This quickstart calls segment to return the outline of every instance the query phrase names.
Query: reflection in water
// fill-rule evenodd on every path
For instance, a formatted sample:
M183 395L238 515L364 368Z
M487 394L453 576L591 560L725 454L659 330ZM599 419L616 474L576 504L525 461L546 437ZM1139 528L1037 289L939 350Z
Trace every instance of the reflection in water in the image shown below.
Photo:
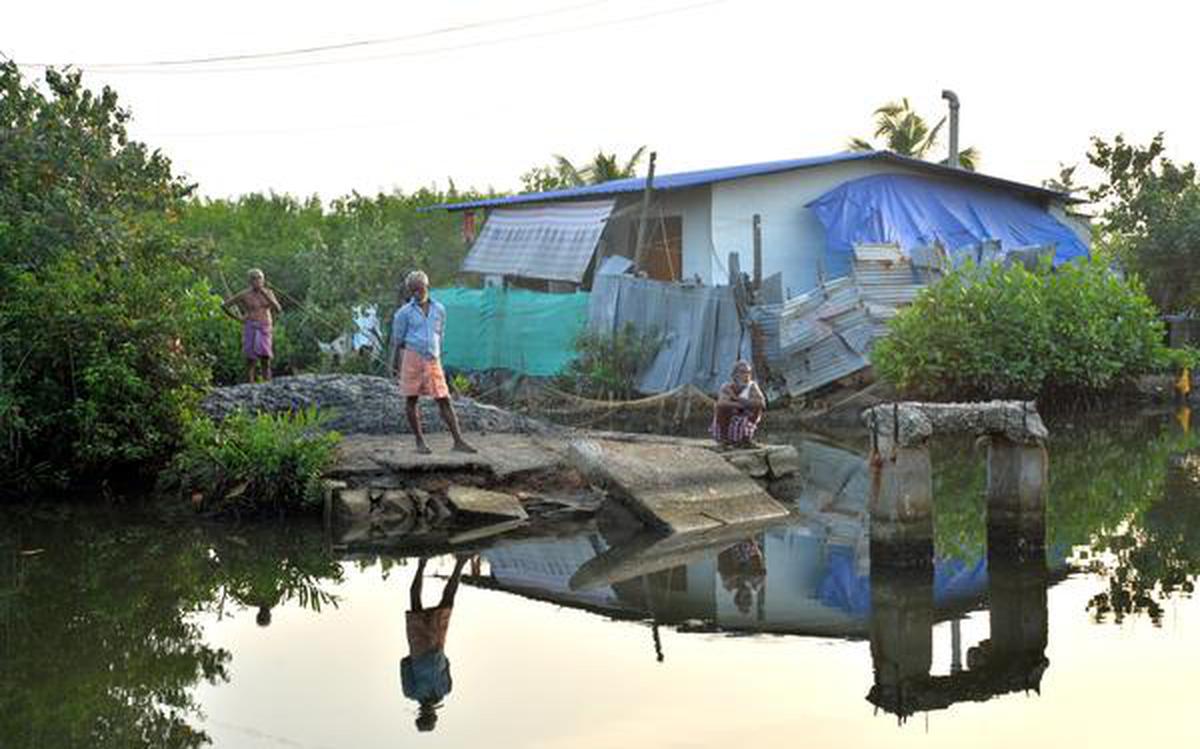
M473 602L456 583L544 600L613 618L649 623L644 659L661 675L684 673L653 664L665 656L660 630L683 632L689 657L722 647L688 632L800 634L852 639L870 645L871 665L860 661L844 701L858 705L864 690L873 705L900 716L1013 692L1038 692L1049 661L1047 590L1074 569L1098 573L1099 591L1088 591L1091 618L1120 623L1136 616L1161 622L1166 598L1191 593L1200 564L1200 443L1170 414L1155 423L1115 421L1104 429L1058 429L1052 444L1045 555L1025 559L986 543L984 456L959 443L934 447L935 559L931 571L904 574L872 570L865 517L868 476L863 452L824 442L805 442L795 515L783 523L730 537L717 534L684 541L586 523L563 537L499 536L477 569L455 560L438 604L427 609L420 597L430 578L421 562L409 591L408 644L378 668L394 708L406 701L395 688L397 658L403 694L421 706L405 731L431 728L452 684L444 647L450 609ZM315 627L335 630L337 639L359 637L332 608L351 609L362 589L348 584L367 575L385 575L394 559L349 562L330 556L319 528L293 525L211 530L165 523L159 518L77 511L0 517L0 746L9 747L197 747L209 743L201 708L213 709L197 697L242 688L236 663L252 661L260 647L302 652L320 681L343 672L345 653L304 650ZM465 726L497 720L476 701L485 690L469 689L449 701L458 714L438 728L439 738L451 742ZM460 679L480 669L477 623L469 617L455 626L463 651L476 654L454 664ZM958 623L975 610L986 610L990 631L983 641L964 649ZM945 621L954 647L948 674L934 669L934 629ZM357 613L372 632L393 631L404 605ZM230 620L247 623L258 640L224 640L212 634ZM541 682L573 679L570 669L530 675ZM1056 676L1080 669L1055 650ZM268 707L280 682L267 682L260 699ZM521 615L549 615L549 609L522 604ZM580 620L554 620L573 637ZM1066 599L1084 621L1086 600ZM293 672L270 670L271 678L288 680ZM617 636L604 647L624 647ZM298 608L322 614L299 617Z
M467 557L458 558L438 604L432 608L423 607L422 594L427 558L421 557L413 577L410 589L410 609L406 614L406 634L410 653L402 660L400 666L403 694L419 703L419 713L415 723L419 731L430 731L435 728L438 720L437 711L452 688L449 662L444 652L449 623L455 598Z
M192 690L197 683L218 684L229 680L231 652L208 644L194 616L207 611L229 616L238 605L262 609L290 601L316 607L333 599L319 586L340 580L341 567L322 553L320 529L294 526L244 538L221 529L215 533L89 512L28 518L5 517L0 525L0 742L4 747L196 747L208 744L208 735L191 727L199 712Z
M876 571L873 575L872 590L871 649L875 681L867 697L871 703L903 719L912 714L945 708L962 701L981 701L1014 691L1040 691L1041 678L1049 663L1045 655L1048 633L1047 588L1048 578L1045 560L1039 557L1024 559L1000 549L989 552L989 605L990 637L968 650L966 671L959 662L948 676L932 676L932 629L935 618L933 575L928 570Z

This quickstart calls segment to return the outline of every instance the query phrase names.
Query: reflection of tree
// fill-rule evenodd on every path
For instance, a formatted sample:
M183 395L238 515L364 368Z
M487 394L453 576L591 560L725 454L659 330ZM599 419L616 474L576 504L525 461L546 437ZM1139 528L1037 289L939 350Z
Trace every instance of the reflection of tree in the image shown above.
M1109 566L1108 588L1092 598L1088 605L1099 621L1111 616L1118 624L1128 615L1146 613L1156 625L1160 623L1163 611L1160 601L1176 593L1190 594L1194 589L1194 579L1200 572L1200 496L1193 483L1176 471L1171 471L1165 483L1165 497L1155 503L1120 532L1101 537L1095 545L1097 551L1107 552L1116 561Z
M270 533L257 533L252 543L239 536L226 536L213 542L213 555L225 595L241 605L258 609L258 623L265 626L271 622L271 609L278 605L293 602L304 608L319 612L325 606L337 606L338 598L321 585L342 580L343 571L340 565L325 552L318 540L319 529L293 525L272 528Z
M1146 613L1156 622L1162 614L1161 600L1177 592L1191 592L1194 577L1200 573L1200 506L1184 495L1197 496L1196 485L1180 453L1200 447L1200 435L1183 432L1173 420L1165 418L1108 420L1099 425L1051 426L1049 489L1046 511L1047 547L1056 550L1089 545L1097 571L1108 576L1108 588L1092 600L1089 607L1100 621L1111 616L1118 622L1131 613ZM939 555L969 559L982 555L986 542L985 521L986 448L973 452L962 441L944 441L934 445L935 546Z
M1094 538L1112 535L1131 518L1140 517L1162 494L1167 465L1172 454L1200 444L1200 437L1183 434L1168 420L1130 419L1097 424L1051 425L1049 484L1046 514L1047 548L1065 548L1087 544ZM962 440L944 440L935 444L933 450L936 551L941 556L977 558L984 552L986 539L985 524L986 447L973 452Z
M202 543L189 534L143 527L97 526L82 534L71 523L62 522L49 529L42 525L24 537L22 546L36 545L46 551L35 557L18 557L16 535L7 532L1 542L5 567L12 559L22 583L6 601L0 663L0 734L6 737L5 746L192 747L207 743L207 736L190 728L187 718L197 712L189 689L202 679L211 683L227 679L228 652L204 645L199 628L188 616L202 609L210 589L205 583L209 566Z
M329 567L316 564L321 536L291 539L284 545L292 549L288 563L280 566L270 529L250 535L247 550L261 548L261 564L248 561L232 568L214 562L212 541L193 529L89 517L85 520L59 518L50 523L0 517L0 731L4 747L196 747L210 743L206 734L191 727L199 712L192 690L201 682L218 683L228 679L229 652L206 645L196 614L211 609L223 586L244 588L243 582L281 592L284 601L296 578L314 583L307 596L328 594L312 592ZM21 555L21 549L43 549L38 555ZM281 573L271 580L271 560Z

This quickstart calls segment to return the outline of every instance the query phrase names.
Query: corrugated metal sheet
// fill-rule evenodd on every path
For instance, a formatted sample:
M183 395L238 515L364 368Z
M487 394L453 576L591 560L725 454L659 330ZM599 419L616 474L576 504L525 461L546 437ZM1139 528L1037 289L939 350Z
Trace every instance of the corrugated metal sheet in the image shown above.
M782 304L761 306L751 309L751 317L764 329L767 358L773 369L782 373L788 393L794 396L804 395L861 370L870 364L870 353L876 340L887 333L887 322L897 314L898 307L912 302L923 285L908 259L900 256L898 248L891 245L872 245L857 248L853 275L838 279Z
M706 185L718 182L853 161L875 161L902 165L912 169L974 183L985 184L1024 194L1053 198L1067 202L1081 202L1069 195L1038 187L970 171L955 169L918 159L909 158L887 151L867 151L863 152L844 152L820 156L667 174L656 175L653 184L655 190L671 190ZM443 209L453 211L484 207L614 196L618 194L643 192L645 185L645 177L633 177L596 184L544 192L436 205L424 210Z
M788 358L784 365L783 372L789 393L794 396L799 396L817 389L863 369L870 364L863 356L854 351L838 336L833 336L802 353Z
M656 331L663 336L663 343L655 358L640 376L637 389L645 393L664 392L685 384L691 384L709 393L715 393L727 378L732 364L743 355L744 336L731 287L690 287L621 275L606 275L596 277L590 297L588 326L591 330L612 333L621 330L628 322L641 332Z
M854 254L855 260L862 261L883 261L892 262L899 261L903 256L898 244L859 244L854 247Z

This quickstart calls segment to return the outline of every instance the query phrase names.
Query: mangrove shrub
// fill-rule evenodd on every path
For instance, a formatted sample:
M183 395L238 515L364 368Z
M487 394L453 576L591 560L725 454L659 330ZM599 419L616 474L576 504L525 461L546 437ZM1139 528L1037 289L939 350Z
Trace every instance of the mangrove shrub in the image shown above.
M217 318L219 301L192 269L201 261L180 240L172 222L192 188L173 174L167 158L126 137L128 112L118 106L116 94L107 87L97 94L82 86L79 74L47 70L44 87L25 82L14 64L0 65L0 481L0 490L44 483L48 479L104 475L163 459L175 445L187 413L208 381L208 368L192 334Z
M1066 405L1123 387L1139 375L1156 370L1166 362L1163 326L1153 305L1137 280L1125 280L1111 273L1101 262L1095 260L1069 263L1052 269L1047 262L1033 272L1019 265L1005 267L998 264L958 269L925 291L889 324L890 334L876 345L871 358L877 373L908 395L931 399L1037 398L1051 407Z

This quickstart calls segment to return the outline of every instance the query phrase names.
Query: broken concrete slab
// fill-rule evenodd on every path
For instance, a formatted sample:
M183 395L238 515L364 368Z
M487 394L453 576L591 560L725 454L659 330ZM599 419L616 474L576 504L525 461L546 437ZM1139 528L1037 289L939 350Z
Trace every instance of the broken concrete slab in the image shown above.
M329 477L351 480L387 473L407 474L439 472L450 473L481 473L501 480L522 474L552 470L562 465L561 448L557 452L542 440L532 436L503 434L487 435L471 435L470 439L479 452L473 454L453 451L451 438L444 434L429 434L426 440L433 453L418 454L410 438L359 434L347 436L339 446L337 465L329 472Z
M447 497L451 505L456 511L484 515L490 515L518 519L526 519L528 515L519 500L510 494L457 485L451 485L447 491Z
M456 534L449 537L448 542L452 545L458 545L470 543L494 537L526 526L529 522L524 519L510 519L491 524L470 529Z
M725 460L721 455L706 449L676 444L644 444L585 439L572 441L569 452L572 465L591 480L604 486L613 497L651 527L670 532L683 533L788 516L788 509L772 498L755 482Z
M778 520L767 520L758 522L718 527L704 531L682 534L666 534L644 529L632 536L621 540L615 545L582 564L569 581L570 590L585 590L614 584L691 563L701 559L713 557L726 548L751 537L769 527L778 527Z

